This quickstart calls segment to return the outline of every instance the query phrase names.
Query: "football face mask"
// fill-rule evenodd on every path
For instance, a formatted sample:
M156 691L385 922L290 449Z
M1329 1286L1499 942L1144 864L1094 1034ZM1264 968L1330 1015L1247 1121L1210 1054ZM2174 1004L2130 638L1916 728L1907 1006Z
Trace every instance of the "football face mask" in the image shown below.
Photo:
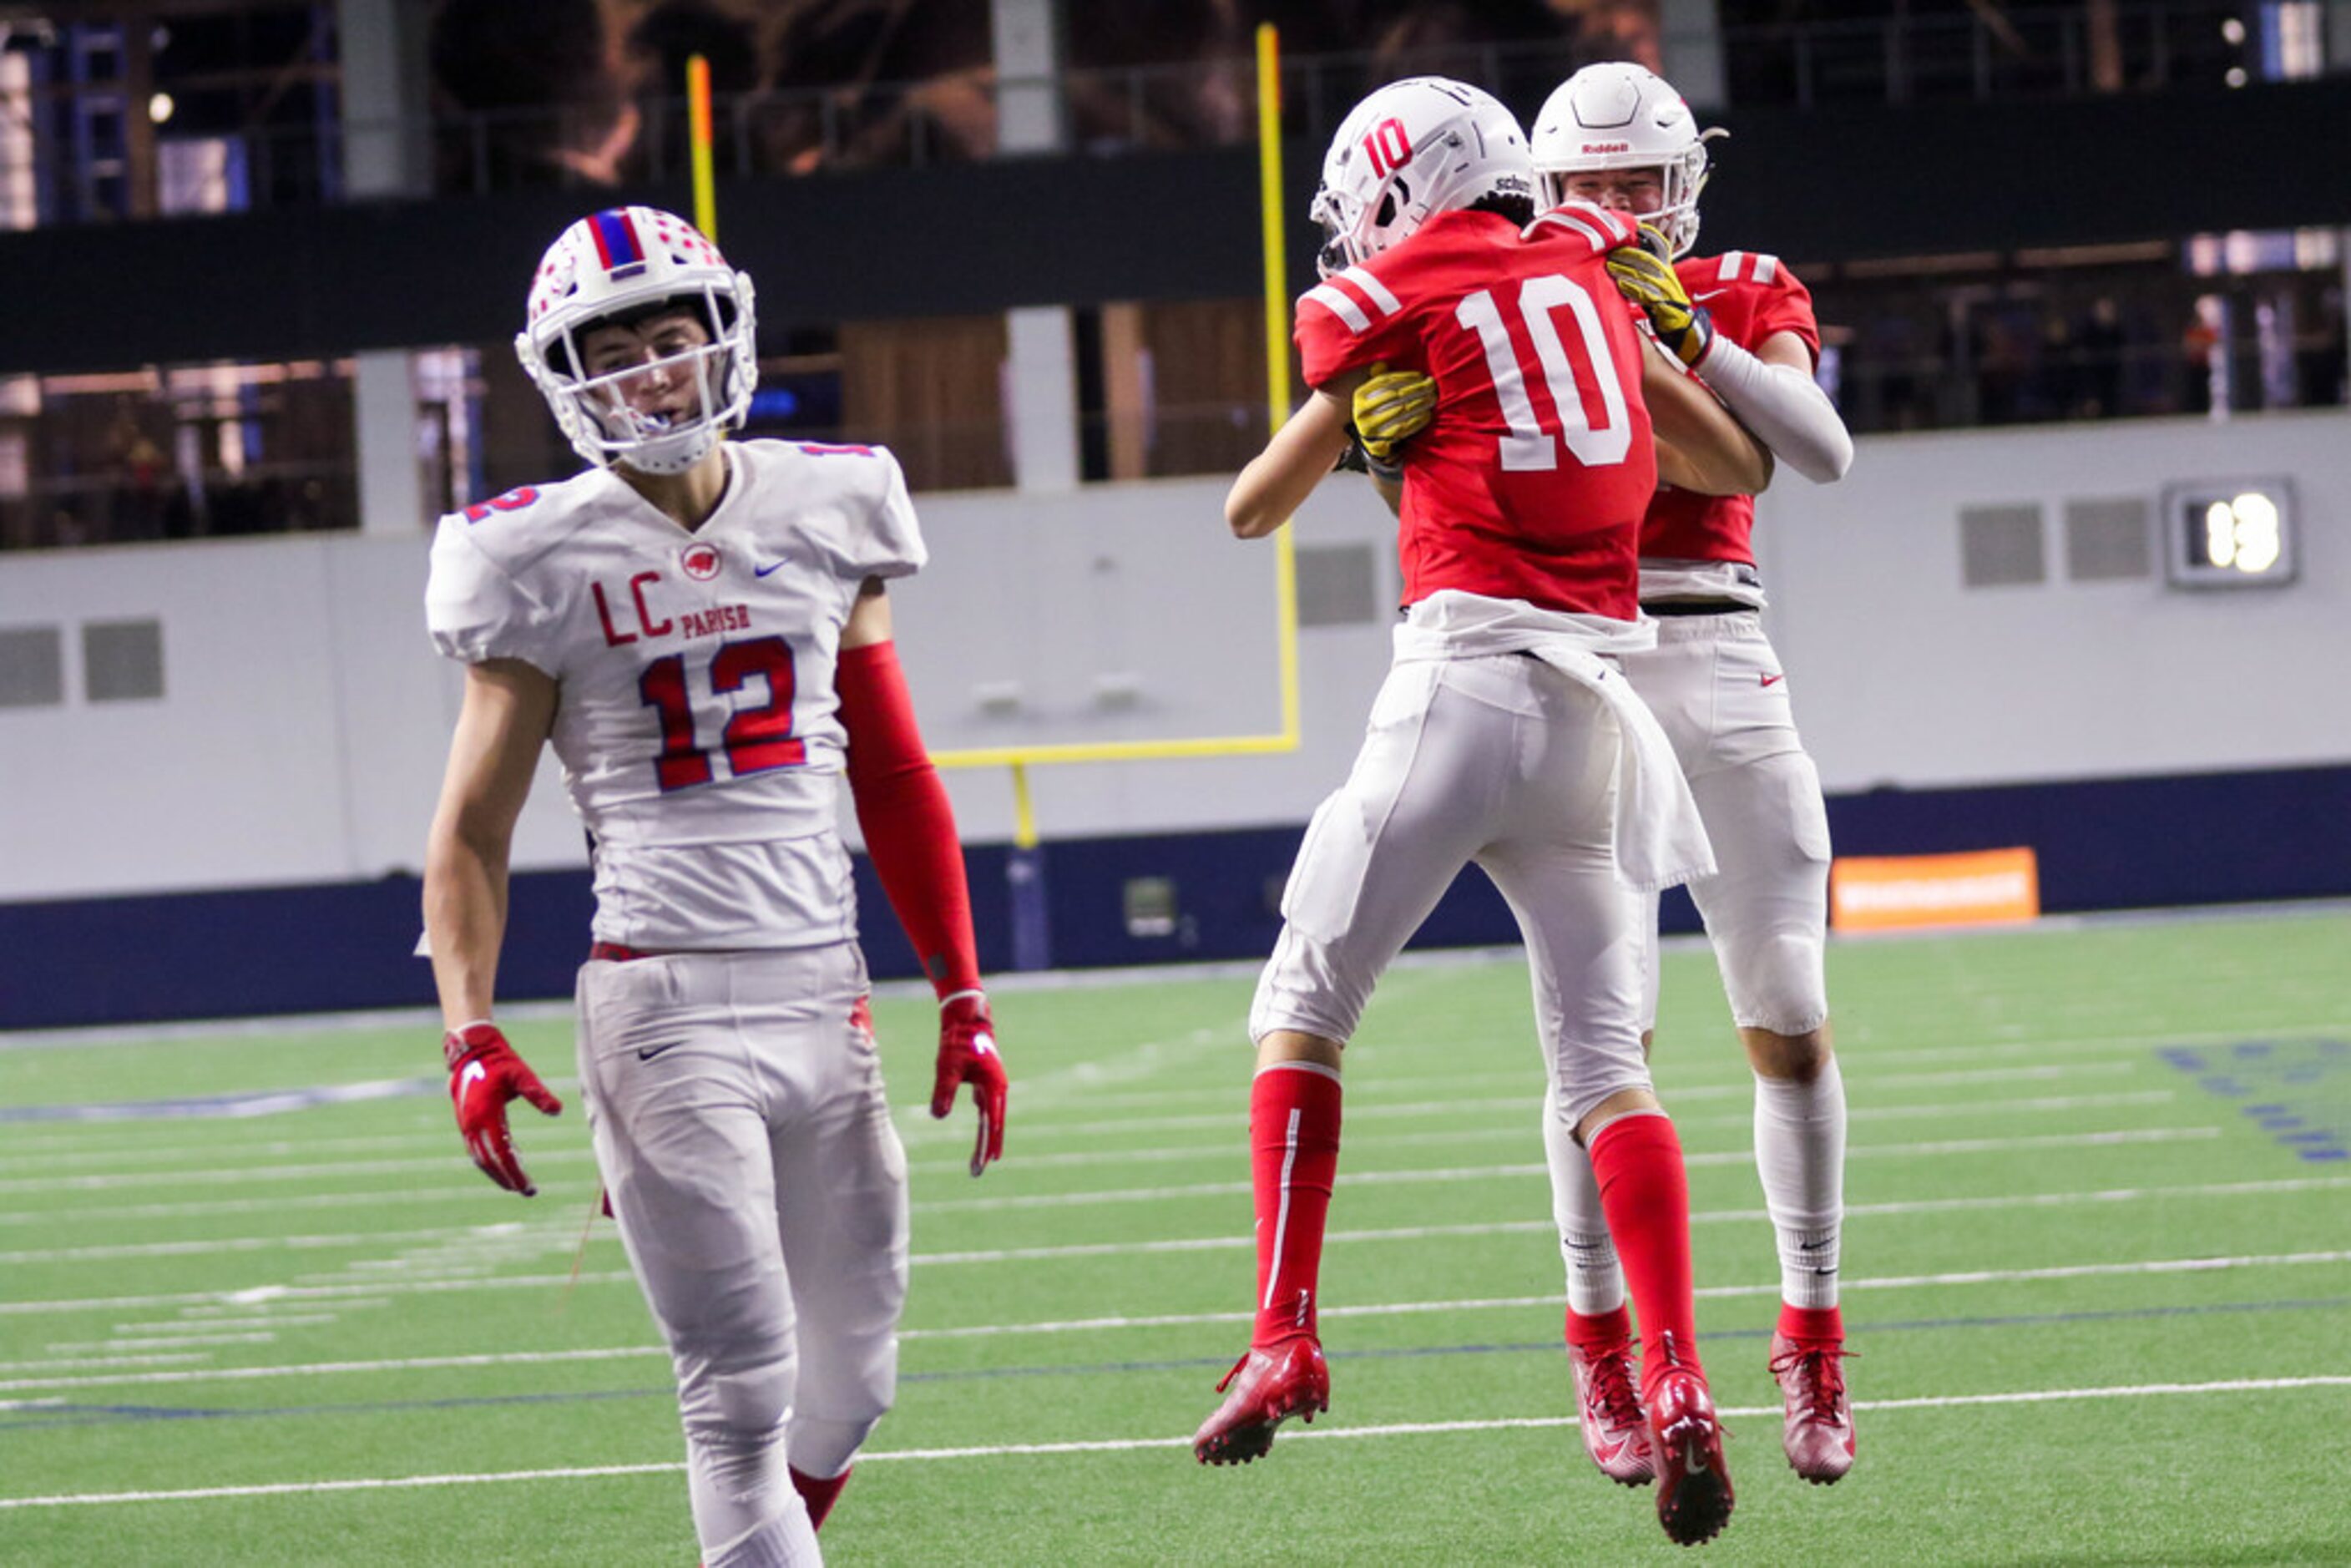
M601 211L569 226L545 256L531 291L527 329L517 337L517 353L575 451L600 467L620 463L645 474L677 474L691 468L747 415L757 376L752 282L729 267L713 245L679 217L646 207ZM684 310L701 323L709 341L590 376L581 343L600 327L640 321L666 308Z
M1404 241L1436 213L1467 208L1488 196L1534 196L1533 171L1523 132L1506 107L1478 89L1444 78L1422 77L1392 83L1369 95L1344 119L1325 158L1322 181L1310 213L1329 236L1316 261L1325 277Z
M1568 186L1573 174L1652 169L1657 171L1662 190L1660 200L1635 215L1664 232L1677 258L1693 248L1698 231L1698 202L1709 172L1706 142L1723 131L1699 131L1687 105L1670 85L1645 68L1625 61L1588 66L1573 74L1551 95L1537 116L1531 143L1533 162L1541 179L1544 204L1554 206L1577 198Z
M712 329L718 319L716 302L706 295L663 301L653 308L655 318L641 329L626 317L588 320L561 335L549 361L581 421L572 443L587 455L582 438L593 443L603 463L622 462L644 473L676 473L694 465L731 423L719 393L736 349Z

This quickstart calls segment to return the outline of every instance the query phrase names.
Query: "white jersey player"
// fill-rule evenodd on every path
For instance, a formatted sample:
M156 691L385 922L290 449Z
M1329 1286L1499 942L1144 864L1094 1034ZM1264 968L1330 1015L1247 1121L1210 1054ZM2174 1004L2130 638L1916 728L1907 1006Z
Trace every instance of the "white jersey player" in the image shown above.
M961 857L945 793L923 749L893 647L885 580L918 570L926 554L897 464L884 449L725 440L746 413L756 377L751 284L681 218L633 206L602 211L568 228L541 265L517 350L590 471L560 483L517 490L441 520L426 601L434 642L466 667L465 698L429 847L424 897L457 1120L476 1162L499 1186L531 1195L505 1121L508 1100L560 1108L490 1020L512 833L543 744L552 744L591 842L597 913L577 992L579 1069L611 1213L676 1368L696 1534L709 1568L820 1562L815 1533L894 1390L896 1328L907 1280L905 1168L878 1071L847 852L834 825L839 782L846 772L877 872L943 1002L933 1114L945 1115L967 1082L980 1110L975 1175L1000 1153L1006 1084L978 978Z
M1752 498L1709 497L1662 486L1640 534L1640 601L1658 624L1657 646L1625 656L1624 670L1672 740L1716 852L1718 873L1691 883L1756 1081L1755 1152L1781 1259L1783 1301L1771 1360L1783 1389L1786 1456L1808 1481L1832 1483L1852 1466L1855 1450L1837 1292L1845 1103L1830 1039L1823 960L1829 841L1818 774L1793 726L1789 683L1760 621L1765 600L1751 549ZM1817 483L1842 477L1853 448L1838 413L1813 381L1819 340L1808 291L1776 257L1739 252L1691 257L1708 162L1705 136L1673 88L1638 65L1609 62L1578 70L1543 105L1530 140L1548 204L1582 200L1640 218L1653 252L1619 252L1611 264L1625 294L1646 310L1656 334L1786 464ZM1568 1265L1567 1336L1583 1400L1586 1446L1604 1470L1630 1483L1644 1479L1650 1461L1630 1375L1624 1287L1587 1156L1569 1140L1550 1140L1555 1204ZM1656 967L1646 1016L1655 1026Z

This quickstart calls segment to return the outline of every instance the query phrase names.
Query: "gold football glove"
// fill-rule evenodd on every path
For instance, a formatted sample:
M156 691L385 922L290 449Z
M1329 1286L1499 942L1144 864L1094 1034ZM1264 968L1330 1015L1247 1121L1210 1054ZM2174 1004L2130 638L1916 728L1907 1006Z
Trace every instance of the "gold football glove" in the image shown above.
M1353 422L1358 437L1370 460L1385 467L1394 465L1397 448L1429 424L1437 399L1437 386L1432 377L1412 371L1387 371L1374 364L1374 372L1354 392L1352 409Z
M1648 224L1639 225L1639 242L1611 250L1605 264L1621 294L1646 313L1656 339L1685 366L1697 366L1710 347L1714 331L1708 313L1692 301L1669 260L1671 246L1661 232Z

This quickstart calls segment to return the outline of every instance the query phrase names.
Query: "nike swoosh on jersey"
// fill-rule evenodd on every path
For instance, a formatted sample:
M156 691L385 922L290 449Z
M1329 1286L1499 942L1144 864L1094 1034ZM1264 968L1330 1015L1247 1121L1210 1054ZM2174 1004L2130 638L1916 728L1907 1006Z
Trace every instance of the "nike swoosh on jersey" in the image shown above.
M788 559L779 559L767 565L755 567L755 577L762 579L789 564Z
M1729 288L1719 288L1691 295L1693 301L1700 301L1713 298L1730 292Z
M1783 673L1760 676L1760 684L1761 687L1768 688L1778 684L1785 678Z
M650 1061L684 1042L681 1041L672 1041L657 1046L640 1049L636 1054L641 1061Z

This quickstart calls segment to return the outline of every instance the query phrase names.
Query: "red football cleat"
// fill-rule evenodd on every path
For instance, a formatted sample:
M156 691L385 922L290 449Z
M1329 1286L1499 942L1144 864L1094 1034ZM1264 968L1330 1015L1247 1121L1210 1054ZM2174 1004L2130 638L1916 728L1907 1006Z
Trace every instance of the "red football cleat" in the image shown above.
M1198 1460L1205 1464L1248 1463L1268 1452L1280 1422L1299 1415L1311 1424L1315 1415L1328 1410L1330 1377L1321 1347L1315 1337L1301 1334L1265 1347L1253 1346L1217 1386L1228 1396L1194 1436L1193 1446Z
M1792 1468L1807 1481L1818 1485L1832 1484L1849 1471L1855 1458L1855 1437L1849 1398L1841 1364L1845 1354L1841 1342L1800 1342L1775 1332L1769 1367L1781 1385L1784 1404L1783 1447Z
M1662 1355L1668 1364L1652 1385L1648 1416L1658 1479L1657 1512L1668 1538L1682 1545L1702 1543L1720 1532L1732 1512L1734 1497L1722 1449L1722 1428L1701 1375L1677 1361L1671 1334L1662 1335Z
M1583 1444L1593 1463L1611 1479L1625 1486L1648 1485L1656 1472L1648 1425L1635 1390L1630 1339L1621 1339L1586 1350L1572 1343L1566 1347L1574 1376Z

